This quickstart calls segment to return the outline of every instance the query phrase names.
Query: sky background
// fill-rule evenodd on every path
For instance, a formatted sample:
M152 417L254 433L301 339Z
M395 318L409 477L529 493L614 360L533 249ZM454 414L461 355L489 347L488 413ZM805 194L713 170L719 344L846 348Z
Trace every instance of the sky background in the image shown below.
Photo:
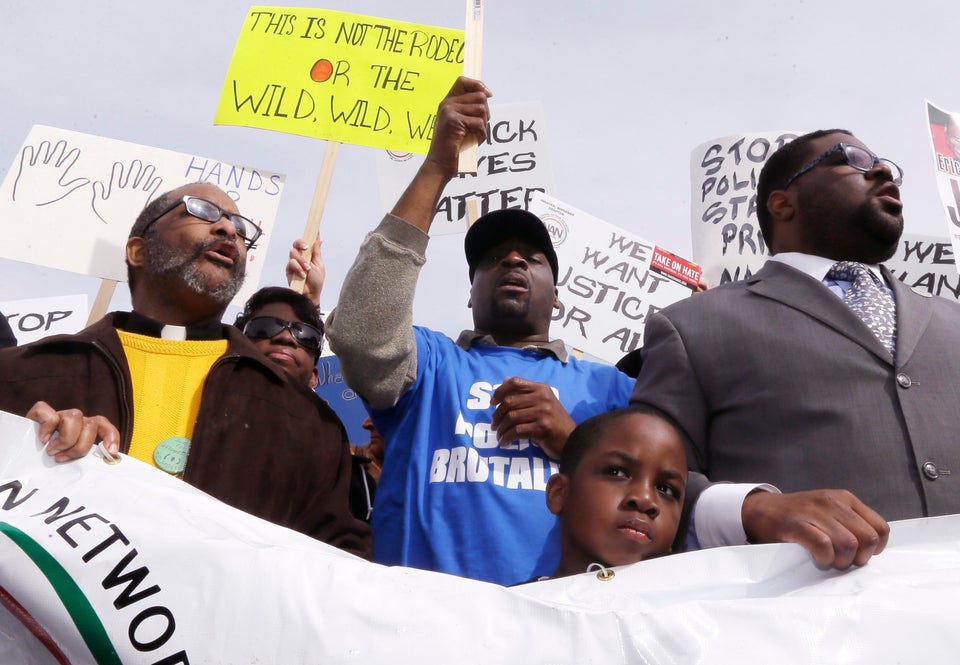
M906 172L902 189L907 232L947 237L947 224L936 190L924 109L925 98L951 111L960 110L957 44L960 4L928 0L909 2L746 1L737 3L616 1L591 2L486 1L482 78L494 94L491 104L538 101L543 104L557 198L679 254L690 256L690 151L711 138L743 132L847 127L879 154L897 161ZM225 0L170 0L164 3L100 0L0 1L0 40L9 56L0 76L0 179L6 175L32 125L43 124L285 173L287 180L260 285L281 283L289 245L303 229L326 144L320 140L248 128L213 125L213 118L232 53L250 4ZM381 218L374 149L344 144L340 151L321 227L328 276L322 304L330 309L363 237ZM460 235L433 239L415 303L415 322L455 335L470 324L467 274ZM331 9L417 23L463 28L465 5L463 0L333 0L323 3L285 2L282 6ZM0 259L0 301L87 293L92 304L100 279ZM127 285L120 284L110 309L129 309Z

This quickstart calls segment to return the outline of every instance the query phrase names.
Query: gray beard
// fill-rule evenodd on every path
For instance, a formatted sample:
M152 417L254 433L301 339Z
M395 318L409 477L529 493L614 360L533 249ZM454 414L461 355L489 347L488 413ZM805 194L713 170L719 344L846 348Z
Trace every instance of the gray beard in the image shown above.
M197 262L209 246L219 243L219 238L195 244L192 250L180 250L169 246L155 239L148 239L147 244L148 250L144 270L158 276L177 277L196 294L206 296L224 306L230 303L243 284L244 276L244 264L240 260L235 261L228 278L215 286L211 286L208 276L198 267Z

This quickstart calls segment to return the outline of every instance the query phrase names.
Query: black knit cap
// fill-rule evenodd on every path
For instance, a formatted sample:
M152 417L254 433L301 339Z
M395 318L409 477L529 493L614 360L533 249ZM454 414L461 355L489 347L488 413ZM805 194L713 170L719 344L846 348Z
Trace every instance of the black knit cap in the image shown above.
M496 246L507 240L518 239L542 251L551 266L555 285L557 282L559 269L557 256L550 235L542 221L534 214L521 209L504 209L490 212L478 218L469 228L465 237L465 253L469 268L469 277L472 284L477 265L489 248Z

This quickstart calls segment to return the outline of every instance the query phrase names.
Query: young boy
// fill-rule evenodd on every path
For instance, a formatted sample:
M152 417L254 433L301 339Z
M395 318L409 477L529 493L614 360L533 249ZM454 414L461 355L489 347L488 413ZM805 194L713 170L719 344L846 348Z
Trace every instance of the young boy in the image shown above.
M679 433L670 422L649 409L633 407L604 413L584 421L571 433L561 454L559 473L550 478L546 492L547 507L559 518L561 530L561 560L552 578L586 572L589 565L595 563L608 567L624 565L670 553L680 520L687 475L686 458Z

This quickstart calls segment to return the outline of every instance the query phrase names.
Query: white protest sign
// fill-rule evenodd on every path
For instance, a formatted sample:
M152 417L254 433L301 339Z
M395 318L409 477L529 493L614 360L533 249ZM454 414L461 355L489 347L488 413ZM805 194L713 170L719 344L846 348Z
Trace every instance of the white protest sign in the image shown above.
M249 167L228 164L213 159L45 126L34 125L0 187L0 257L117 281L126 281L125 246L132 224L143 207L157 195L182 185L200 181L218 185L237 203L239 210L265 230L255 249L248 252L245 285L234 302L242 303L257 287L263 262L256 257L265 257L284 184L284 175Z
M547 154L542 105L538 101L490 107L491 116L486 140L479 145L478 173L474 174L459 174L448 183L439 202L430 233L434 235L465 233L467 228L467 201L472 197L477 198L480 215L493 210L515 207L528 209L534 192L553 192L554 183L551 165ZM376 156L381 205L385 211L391 210L423 161L420 155L382 151Z
M929 123L929 133L934 159L934 170L937 187L945 213L948 236L952 242L954 253L960 253L960 114L946 111L927 100L926 107Z
M771 154L802 133L789 131L772 131L733 135L712 140L697 146L691 153L691 226L693 259L702 266L705 280L710 286L746 278L760 269L768 254L756 217L756 193L757 179L764 163Z
M0 311L6 317L19 345L26 344L51 335L60 334L74 334L85 327L89 311L87 295L83 294L0 302Z
M911 288L956 301L960 301L960 275L956 269L954 251L949 239L923 235L904 233L901 238L895 255L884 263L894 276Z
M651 262L658 249L655 245L547 195L539 193L531 200L530 211L541 218L551 235L559 262L558 290L561 307L553 315L552 334L570 346L612 363L616 362L627 353L640 346L645 321L652 313L691 294L691 289L666 274L651 270Z
M607 582L591 573L510 588L425 571L373 564L232 508L131 457L111 467L96 455L59 465L40 450L35 424L0 411L0 663L205 664L272 663L294 665L323 662L448 664L535 663L701 664L754 662L851 663L916 662L918 643L927 662L953 662L960 645L960 515L893 523L887 548L867 565L844 571L818 569L807 552L794 544L730 547L669 556L615 569Z

